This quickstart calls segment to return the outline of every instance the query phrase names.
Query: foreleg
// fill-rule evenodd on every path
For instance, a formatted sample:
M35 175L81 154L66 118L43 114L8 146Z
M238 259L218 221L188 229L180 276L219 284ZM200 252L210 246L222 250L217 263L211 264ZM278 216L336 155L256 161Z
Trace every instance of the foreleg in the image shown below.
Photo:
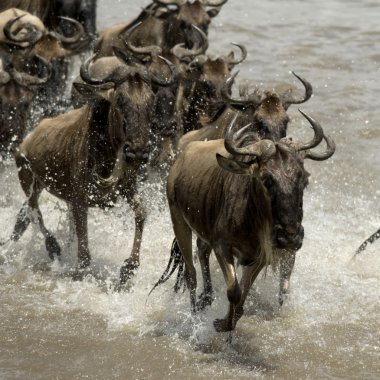
M135 232L133 245L131 254L129 258L125 260L123 265L120 270L120 285L125 284L133 275L135 270L139 267L140 263L140 250L142 238L143 230L145 222L146 216L146 212L144 204L143 204L139 195L136 190L131 197L127 197L127 200L135 214Z
M202 294L199 297L197 304L197 309L202 310L206 307L211 305L213 300L213 292L210 271L209 260L212 249L210 245L199 238L197 238L197 245L198 251L197 251L202 273L204 290Z

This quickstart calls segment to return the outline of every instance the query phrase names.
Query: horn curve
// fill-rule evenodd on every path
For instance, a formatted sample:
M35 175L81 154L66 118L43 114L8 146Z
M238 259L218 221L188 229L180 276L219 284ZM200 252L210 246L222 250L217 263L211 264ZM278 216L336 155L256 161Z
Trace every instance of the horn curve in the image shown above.
M305 154L304 159L308 158L315 161L323 161L329 158L335 153L336 147L334 140L329 136L324 134L323 138L325 141L327 146L325 151L321 153L314 152L310 151L305 152Z
M247 56L247 50L245 46L241 44L233 43L231 43L231 44L240 48L241 52L241 58L239 59L228 59L228 64L232 64L234 65L239 64L245 60Z
M245 109L249 107L257 107L261 102L262 94L260 91L256 91L252 94L249 95L249 99L244 100L240 99L234 99L229 95L228 90L230 90L239 71L234 74L228 78L221 90L221 95L223 100L230 106L240 111Z
M105 79L98 79L91 77L89 70L90 65L96 56L97 55L93 55L86 59L86 61L81 65L80 70L80 76L83 81L88 84L93 85L102 85L110 82L112 82L108 80L104 78Z
M296 148L297 151L302 151L314 148L315 147L320 144L320 143L324 137L323 129L322 128L319 122L318 122L303 112L303 111L299 110L300 113L308 120L314 131L314 134L313 139L306 143L296 144L295 148Z
M119 35L122 34L124 35L123 41L126 47L132 52L136 54L147 54L151 56L155 55L159 55L162 54L162 49L161 47L156 45L152 45L141 47L137 47L133 45L129 42L129 38L130 38L132 33L142 24L142 20L141 22L136 23L126 30L121 32Z
M283 103L284 107L287 108L292 104L300 104L305 102L310 99L313 93L313 89L311 84L306 80L297 75L296 73L292 71L292 73L297 79L301 81L305 88L305 93L303 97L302 98L298 98L291 94L285 92L279 95L282 103Z
M276 146L274 142L270 140L264 139L248 145L244 147L239 147L239 143L243 141L248 137L255 136L251 133L245 133L251 124L249 124L235 132L234 131L234 126L237 119L241 112L237 112L234 116L228 127L224 140L224 144L225 148L230 154L234 155L253 156L266 160L268 159L276 153Z
M14 24L23 17L27 14L23 14L12 18L6 23L3 29L4 34L7 39L11 42L16 44L27 43L30 45L34 44L42 37L43 33L39 30L32 24L28 23L22 25L22 28L18 28L18 31L16 34L11 30ZM17 33L22 29L26 29L29 33L19 37Z
M171 53L181 60L182 59L186 57L193 56L197 56L205 53L205 52L208 48L208 44L209 46L207 35L198 27L193 24L191 24L191 25L200 36L201 40L199 46L191 49L185 48L185 43L181 43L176 45L171 49Z
M171 77L165 81L163 81L154 75L153 73L149 72L149 76L152 82L160 86L166 87L171 85L177 80L178 74L176 67L172 62L165 58L159 55L158 58L159 58L164 61L169 68Z
M185 3L187 1L185 0L153 0L155 4L156 3L160 5L169 6L171 6L170 5L179 7Z
M202 2L205 6L214 7L219 7L224 5L228 0L203 0Z
M60 42L67 44L73 44L79 41L79 40L84 34L85 33L84 28L80 22L72 18L64 16L57 17L61 20L67 21L71 23L74 27L76 29L76 33L73 36L69 37L66 36L60 32L56 30L53 32L50 32L61 41Z

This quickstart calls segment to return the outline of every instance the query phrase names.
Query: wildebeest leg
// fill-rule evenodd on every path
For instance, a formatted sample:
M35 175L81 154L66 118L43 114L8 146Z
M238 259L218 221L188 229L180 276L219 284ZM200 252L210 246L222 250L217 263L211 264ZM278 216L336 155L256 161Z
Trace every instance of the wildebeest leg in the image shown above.
M127 198L127 200L135 214L135 233L132 251L130 257L124 261L124 263L120 270L120 285L125 284L133 275L135 270L139 267L140 263L140 250L144 225L146 217L146 211L144 206L138 193L134 192L132 196Z
M228 247L223 243L218 243L213 247L220 266L224 275L225 280L227 285L227 295L229 302L229 310L227 314L224 319L218 319L214 320L214 326L216 331L220 332L224 332L233 330L235 325L234 320L235 319L236 307L240 301L241 297L241 290L237 279L234 260L233 256L229 247Z
M46 227L45 227L41 212L39 208L38 207L36 208L37 212L37 217L40 229L45 238L45 245L50 259L54 261L55 254L59 259L61 254L61 249L56 239Z
M88 211L87 207L79 204L72 204L72 212L78 244L78 264L76 272L74 274L74 279L82 280L83 274L83 270L90 265L91 258L88 246L88 230L87 221Z
M185 263L185 269L184 274L186 283L190 293L190 300L192 314L196 312L196 290L197 286L196 271L193 263L192 250L192 231L181 216L176 216L172 209L172 219L174 232L181 252Z
M265 265L261 264L257 265L253 264L248 266L243 266L242 273L242 277L240 282L241 292L241 297L239 302L236 308L234 317L233 322L233 328L235 328L237 321L243 316L244 312L244 304L250 289L253 283Z
M11 236L11 240L17 241L25 231L30 223L32 217L37 217L40 229L45 238L45 244L49 257L53 260L55 255L60 256L61 251L58 243L54 236L48 231L44 224L41 212L38 204L38 200L42 190L42 187L35 177L32 171L30 170L28 161L22 156L16 154L16 163L19 168L19 172L18 172L20 183L28 199L19 212L13 232Z
M28 202L25 202L19 212L17 216L15 225L10 239L13 241L18 241L23 234L26 230L30 223L30 218L28 215Z
M292 251L285 254L281 256L279 266L280 264L280 283L278 301L281 306L288 296L289 288L289 284L290 278L295 262L295 258L296 252Z
M209 261L210 254L212 249L210 245L203 241L199 238L197 238L198 257L199 259L202 272L203 281L204 289L203 293L200 295L197 304L197 310L202 310L206 307L211 305L213 300L213 292L210 272Z

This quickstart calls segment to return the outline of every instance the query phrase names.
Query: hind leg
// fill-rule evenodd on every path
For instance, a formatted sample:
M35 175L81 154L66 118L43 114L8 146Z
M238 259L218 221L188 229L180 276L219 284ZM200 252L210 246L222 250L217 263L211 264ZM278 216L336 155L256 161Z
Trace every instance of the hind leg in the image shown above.
M194 314L196 311L196 289L197 285L196 272L193 262L192 251L192 231L181 216L177 216L176 213L171 210L172 221L173 223L173 227L177 241L185 263L185 270L184 274L187 287L190 292L190 298L191 310Z
M199 259L202 273L204 289L199 298L196 306L198 310L202 310L208 306L212 305L213 297L213 292L210 272L209 261L210 254L212 249L210 245L199 238L197 238L198 257Z
M33 173L30 169L25 159L23 157L20 167L20 157L16 157L16 162L19 167L19 177L21 185L28 199L21 209L18 214L13 232L11 236L11 240L18 241L29 225L32 217L36 216L41 231L45 238L45 244L49 257L53 260L55 255L60 257L61 251L58 242L45 226L43 220L41 212L38 204L38 200L42 190L42 187L35 178Z

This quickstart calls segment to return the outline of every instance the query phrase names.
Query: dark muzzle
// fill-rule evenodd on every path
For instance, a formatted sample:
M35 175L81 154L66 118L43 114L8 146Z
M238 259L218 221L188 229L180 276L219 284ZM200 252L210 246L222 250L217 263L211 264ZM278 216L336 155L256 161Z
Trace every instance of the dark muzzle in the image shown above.
M127 143L124 147L124 154L126 162L136 161L143 162L141 163L147 162L149 157L150 149L149 147L143 148L137 148L132 146L128 144Z
M297 250L301 248L304 236L304 229L302 225L296 228L287 226L287 227L278 224L274 226L273 233L273 243L276 248L285 249L293 249Z

